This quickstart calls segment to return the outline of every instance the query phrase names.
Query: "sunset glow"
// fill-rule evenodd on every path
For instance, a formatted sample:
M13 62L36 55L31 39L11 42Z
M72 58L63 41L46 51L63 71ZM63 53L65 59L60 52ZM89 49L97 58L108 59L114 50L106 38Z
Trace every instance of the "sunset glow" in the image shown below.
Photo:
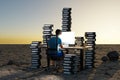
M61 30L62 20L62 10L64 7L68 7L72 8L72 31L76 33L74 34L77 36L84 36L84 33L93 31L96 32L97 36L97 40L96 43L99 44L120 44L120 36L119 38L120 32L120 4L119 6L120 0L51 0L53 1L49 0L0 0L0 44L28 44L32 42L30 41L42 41L42 28L44 24L54 24L54 32L55 30L55 29L60 28Z

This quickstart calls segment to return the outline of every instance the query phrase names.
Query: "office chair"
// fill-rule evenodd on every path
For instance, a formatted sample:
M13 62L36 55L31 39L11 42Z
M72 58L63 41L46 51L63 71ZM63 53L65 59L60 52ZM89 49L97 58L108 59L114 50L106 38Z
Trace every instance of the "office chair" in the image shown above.
M48 71L52 71L53 69L54 71L58 71L58 70L61 67L61 63L63 62L61 60L62 60L62 57L53 56L49 55L49 53L52 53L53 52L55 53L54 51L56 51L56 54L57 52L56 49L51 49L51 48L49 48L47 49L47 69ZM50 65L51 58L53 58L53 57L57 59L54 60L52 59L54 61L54 65L53 66ZM61 62L61 63L60 63Z

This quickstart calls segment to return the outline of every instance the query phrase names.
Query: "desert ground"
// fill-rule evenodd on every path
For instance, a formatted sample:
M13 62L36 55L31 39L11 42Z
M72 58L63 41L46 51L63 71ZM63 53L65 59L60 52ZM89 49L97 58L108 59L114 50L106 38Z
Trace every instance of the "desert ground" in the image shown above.
M44 71L44 68L41 67L40 69L36 70L26 70L30 67L31 59L31 49L28 47L31 45L24 44L18 45L14 45L8 44L10 45L5 44L1 44L0 47L0 80L120 80L120 60L113 62L109 61L105 62L102 62L101 58L107 54L108 52L113 51L118 51L120 54L120 45L96 45L95 63L95 68L94 68L90 70L83 70L78 73L74 75L55 74L52 74L54 73ZM46 66L46 56L44 52L44 49L42 49L43 53L41 53L42 57L42 66Z

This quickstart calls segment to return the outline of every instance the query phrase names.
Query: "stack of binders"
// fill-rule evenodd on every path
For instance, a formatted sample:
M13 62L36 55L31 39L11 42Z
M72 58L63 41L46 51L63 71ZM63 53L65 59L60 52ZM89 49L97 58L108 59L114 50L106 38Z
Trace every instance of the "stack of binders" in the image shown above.
M75 37L75 42L76 46L84 46L84 37Z
M32 49L32 51L31 58L32 56L31 61L31 69L36 69L40 68L41 64L41 57L40 52L41 54L41 48L39 47L41 43L40 41L32 41L30 48Z
M79 67L80 63L79 65L80 62L79 57L77 55L73 54L65 54L63 65L63 73L66 74L74 74L78 72L79 71Z
M77 49L76 48L75 53L79 58L79 62L80 66L79 67L79 71L84 69L84 64L83 66L84 60L84 49Z
M87 48L85 52L85 67L86 69L90 69L94 67L94 62L95 56L94 58L95 54L95 45L96 37L96 33L94 32L86 32L85 34L86 42L85 40L85 45Z
M62 15L63 16L62 21L62 31L64 32L71 31L71 8L63 8Z
M53 24L45 24L43 28L43 46L46 46L47 48L47 42L51 37L53 29L51 28L53 28Z

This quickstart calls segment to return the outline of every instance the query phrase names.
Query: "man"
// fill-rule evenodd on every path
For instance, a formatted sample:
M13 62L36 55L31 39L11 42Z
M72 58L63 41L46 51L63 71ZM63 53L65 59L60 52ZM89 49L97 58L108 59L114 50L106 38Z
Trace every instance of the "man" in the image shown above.
M49 54L51 61L52 59L51 64L54 65L55 64L54 61L61 59L63 57L63 53L62 50L58 49L60 48L58 47L63 48L62 42L60 38L59 37L60 34L61 36L62 32L60 29L58 29L54 32L56 33L56 37L52 37L48 42L48 48L50 49L54 49L54 51L51 51ZM55 51L55 49L57 53L54 53L57 55L55 56L51 55L55 52Z
M56 33L56 37L53 37L48 41L48 47L51 48L55 49L56 48L56 43L57 43L57 46L60 45L59 47L63 48L61 39L59 38L59 35L61 35L62 34L62 31L60 29L57 29L55 32ZM56 42L57 41L57 42Z

